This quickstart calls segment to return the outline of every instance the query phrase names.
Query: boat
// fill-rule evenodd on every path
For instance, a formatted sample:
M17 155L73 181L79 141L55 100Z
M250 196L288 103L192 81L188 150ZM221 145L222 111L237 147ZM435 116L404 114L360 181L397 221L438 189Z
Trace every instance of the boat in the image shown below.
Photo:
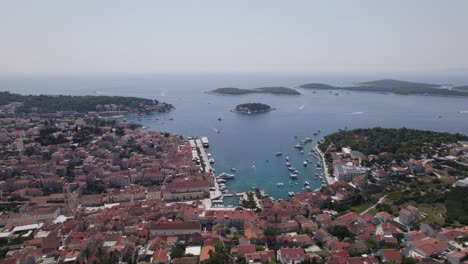
M300 144L296 144L295 147L295 148L299 149L303 149L304 146Z
M290 178L293 179L297 179L298 177L298 175L293 173L291 175L290 173Z
M286 161L289 161L289 157L287 155L285 158Z
M208 162L209 160L209 163L214 163L216 161L212 158L209 158Z
M236 176L233 174L229 174L224 172L217 176L218 179L232 179Z
M311 189L310 186L308 186L308 185L304 187L306 190L310 190Z
M292 172L296 170L295 169L294 167L289 167L288 170Z
M295 193L291 191L292 192L288 192L288 195L292 197L293 195L294 197Z
M243 197L244 195L244 193L236 193L235 195L238 197Z
M201 140L203 147L208 148L209 146L209 142L207 137L202 137Z
M231 197L235 196L231 193L226 193L222 195L225 197Z
M224 179L217 179L216 182L219 183L223 183L227 181Z
M281 152L278 152L274 155L279 156L280 156L284 153Z
M299 171L298 170L294 170L293 173L298 174L299 174Z
M286 166L290 167L291 166L290 162L286 162Z
M305 166L307 166L307 161L304 161L303 164Z
M222 118L219 117L217 120L220 121L222 121Z
M235 172L236 170L237 169L233 167L232 166L231 171Z
M317 162L316 167L321 167L320 163L318 163Z
M309 185L310 184L307 180L306 182L305 180L304 185Z
M304 151L301 150L300 153L303 154L304 154Z
M278 187L283 186L285 184L281 182L280 182L276 184Z

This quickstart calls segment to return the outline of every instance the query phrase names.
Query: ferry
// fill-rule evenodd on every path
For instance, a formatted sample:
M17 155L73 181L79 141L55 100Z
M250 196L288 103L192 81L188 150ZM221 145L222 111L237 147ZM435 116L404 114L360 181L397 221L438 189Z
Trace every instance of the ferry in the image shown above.
M278 152L274 155L279 156L280 156L284 153L281 152Z
M298 177L298 175L293 173L291 175L290 173L290 178L293 179L297 179Z
M224 172L217 176L218 179L232 179L236 176L233 174L231 174L225 173Z
M276 184L278 188L279 187L284 185L285 184L281 182L280 182Z

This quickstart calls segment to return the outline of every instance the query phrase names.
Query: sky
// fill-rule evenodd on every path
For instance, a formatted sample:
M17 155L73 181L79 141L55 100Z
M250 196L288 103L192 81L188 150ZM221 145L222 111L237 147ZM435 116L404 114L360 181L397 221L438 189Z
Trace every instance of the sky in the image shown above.
M167 1L149 0L131 1L109 0L45 0L37 1L15 0L0 0L0 75L106 73L242 73L249 72L264 73L359 73L398 72L464 74L468 73L468 0L394 0L390 1L378 0L325 0L321 1L303 0L292 1L262 0L237 0L233 1L213 0L187 1L173 0Z

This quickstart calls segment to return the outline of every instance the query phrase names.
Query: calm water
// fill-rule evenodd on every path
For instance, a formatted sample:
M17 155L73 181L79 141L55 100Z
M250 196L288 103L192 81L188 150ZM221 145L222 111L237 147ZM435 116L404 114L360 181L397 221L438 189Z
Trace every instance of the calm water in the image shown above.
M144 118L140 123L150 128L179 134L185 136L208 136L210 143L209 151L215 159L214 167L218 173L225 171L229 172L233 166L237 169L236 178L228 182L228 187L231 193L249 190L253 187L258 187L266 190L268 194L276 198L286 198L288 191L301 191L305 180L311 182L311 188L317 188L322 183L313 178L317 170L314 162L305 168L302 164L305 159L314 159L306 154L316 141L325 135L343 128L374 127L403 127L443 131L468 133L468 99L462 98L423 96L403 96L387 94L352 92L348 94L339 91L339 97L327 91L318 91L313 94L311 90L299 89L303 96L248 95L234 96L209 95L203 92L214 88L231 86L245 88L264 86L287 86L292 87L309 82L322 82L340 85L346 85L360 81L378 79L378 77L362 76L262 75L216 75L212 76L182 75L164 75L156 76L140 75L138 76L98 76L6 78L0 78L0 89L25 94L122 95L143 97L156 99L174 104L177 109L169 113ZM259 102L268 104L277 109L268 113L253 115L247 115L229 112L238 104L248 102ZM468 80L461 78L409 77L405 76L406 80L443 83L468 84ZM300 171L297 183L290 186L289 172L285 165L285 155L290 157L292 165ZM313 137L313 143L306 146L304 156L293 146L303 137ZM285 153L280 158L274 155L279 151ZM277 182L284 182L284 187L276 187ZM313 131L322 130L317 136L313 136Z

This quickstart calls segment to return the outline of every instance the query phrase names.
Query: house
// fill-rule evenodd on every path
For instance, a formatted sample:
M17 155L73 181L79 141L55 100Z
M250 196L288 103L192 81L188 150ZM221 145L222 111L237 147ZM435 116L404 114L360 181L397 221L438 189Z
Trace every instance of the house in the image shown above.
M422 216L422 215L418 208L414 207L415 206L408 205L407 208L404 208L400 210L399 221L403 224L408 225L412 225L415 221L419 220Z
M277 259L280 263L285 264L298 263L304 261L305 257L305 254L303 249L298 247L296 248L284 248L284 247L279 249L277 255Z
M424 239L410 242L408 247L405 251L407 256L415 257L419 257L425 258L429 257L434 254L438 254L444 250L448 249L449 245L445 242L437 239L429 237Z
M440 229L440 227L438 224L431 222L425 222L420 225L420 231L431 237L436 237L436 236Z
M376 254L381 257L382 262L393 263L397 264L401 264L402 262L402 255L401 255L399 250L393 249L382 249Z
M170 264L168 252L164 249L159 249L154 252L152 257L151 260L151 264Z
M210 252L214 253L215 251L215 250L214 246L208 245L204 245L206 246L203 246L200 253L200 257L199 261L202 262L210 258Z
M347 264L379 264L379 263L378 259L374 257L367 256L365 257L352 257L347 259Z
M394 218L395 217L387 212L383 211L378 213L375 216L375 218L379 220L380 222L384 222L385 223L393 221Z
M245 254L245 256L247 263L257 264L264 263L268 263L272 262L275 258L275 252L272 250L267 250L258 252L253 253L249 253Z
M466 262L468 259L468 248L466 248L460 251L455 251L448 254L447 255L447 260L449 264L461 264L466 263Z
M150 236L154 237L155 236L171 236L190 235L201 232L201 225L196 223L176 222L169 222L161 223L152 222L150 225Z

